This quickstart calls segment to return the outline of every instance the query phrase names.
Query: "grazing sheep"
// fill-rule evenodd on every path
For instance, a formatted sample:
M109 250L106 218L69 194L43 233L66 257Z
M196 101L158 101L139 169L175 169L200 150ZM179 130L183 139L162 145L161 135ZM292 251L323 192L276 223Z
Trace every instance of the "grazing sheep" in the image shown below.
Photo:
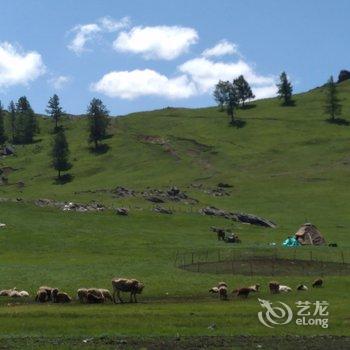
M55 288L50 287L46 286L42 286L38 288L40 289L38 290L45 290L47 294L47 301L51 301L52 299L52 292Z
M279 283L275 281L273 281L269 283L269 289L272 294L276 294L279 293Z
M116 278L112 280L113 294L113 300L115 304L117 302L116 301L115 295L116 293L118 298L121 303L125 302L121 299L120 295L120 292L130 292L130 301L132 304L133 300L137 303L136 294L141 294L144 288L144 284L135 279L117 278Z
M312 285L313 288L319 288L323 286L323 280L320 278L319 278L315 280Z
M89 288L88 291L88 293L92 294L98 297L99 298L103 298L103 293L102 295L101 289L97 288Z
M88 292L87 294L86 301L87 303L94 304L99 303L103 303L105 300L104 296L102 294L98 295L93 293Z
M217 287L211 287L213 288L209 289L209 293L216 294L219 292L219 288Z
M107 289L100 289L101 292L105 300L108 300L113 301L113 298L111 292Z
M77 290L77 299L82 303L86 302L87 299L88 289L84 288L81 288Z
M219 282L217 286L218 288L222 286L227 287L228 287L227 283L223 281L221 282Z
M305 285L301 284L296 288L298 291L307 291L308 289L309 288Z
M67 303L71 302L71 299L67 293L61 292L56 288L54 288L51 293L52 299L54 303Z
M288 286L284 285L279 285L279 292L291 292L292 290L293 289Z
M48 301L48 294L46 290L44 289L39 289L37 292L35 299L36 302L40 302L43 303L47 301Z
M244 288L239 288L232 291L232 293L237 293L236 295L237 297L241 296L247 298L249 295L249 293L254 291L256 291L249 287L242 287Z
M227 300L228 293L227 292L227 287L225 286L221 286L218 288L219 296L220 300Z
M5 290L1 290L0 292L0 296L10 296L10 295L12 292L17 290L15 286L14 288Z
M9 295L9 297L16 298L18 298L29 297L29 293L27 291L21 290L23 291L12 290Z
M248 287L249 289L250 287L251 291L256 292L258 292L260 287L260 284L254 284L256 285L252 285Z

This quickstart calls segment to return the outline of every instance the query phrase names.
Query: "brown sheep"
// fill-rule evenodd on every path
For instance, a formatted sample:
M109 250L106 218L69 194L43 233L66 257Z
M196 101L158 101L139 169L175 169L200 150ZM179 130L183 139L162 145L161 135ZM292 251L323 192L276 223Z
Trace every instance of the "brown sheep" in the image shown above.
M113 300L115 304L117 302L116 301L115 295L116 293L118 298L121 303L125 302L121 299L120 295L120 292L130 292L130 303L134 302L133 301L137 303L136 294L141 294L144 288L144 283L140 282L135 279L117 278L116 278L112 280L113 294Z
M111 292L107 289L100 289L100 290L102 294L106 301L107 300L113 301L113 298Z
M319 288L323 286L323 279L319 278L315 280L312 285L313 288Z
M52 299L52 292L54 289L54 288L46 286L43 286L39 287L39 290L45 290L47 294L47 301L51 301Z
M219 292L219 296L220 300L227 300L228 293L227 292L227 287L225 286L221 286L218 288Z
M105 300L104 296L102 294L98 295L93 293L88 292L87 294L86 301L87 303L94 304L99 303L103 303Z
M250 287L242 287L244 288L239 288L232 291L232 293L237 293L236 295L237 297L241 296L247 298L249 295L249 293L255 291L255 290Z
M56 288L54 288L51 293L52 299L54 303L67 303L71 302L71 299L67 293L61 292Z
M86 302L87 299L88 289L84 288L81 288L77 290L77 299L82 303Z
M44 289L39 289L37 292L35 299L36 302L44 303L44 302L48 301L48 295L46 290Z
M269 289L272 294L276 294L279 293L279 285L280 285L279 283L275 281L271 281L269 284Z

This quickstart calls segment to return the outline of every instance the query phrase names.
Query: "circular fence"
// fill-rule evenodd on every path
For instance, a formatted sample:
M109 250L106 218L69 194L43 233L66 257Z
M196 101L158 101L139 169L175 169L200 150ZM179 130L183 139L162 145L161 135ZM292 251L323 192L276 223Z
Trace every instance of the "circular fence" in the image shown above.
M341 251L330 248L317 251L308 249L301 251L296 248L291 250L271 249L267 250L263 249L245 250L194 252L178 253L176 257L176 266L182 269L193 272L201 273L224 274L231 274L253 276L299 276L350 275L350 265L348 255Z

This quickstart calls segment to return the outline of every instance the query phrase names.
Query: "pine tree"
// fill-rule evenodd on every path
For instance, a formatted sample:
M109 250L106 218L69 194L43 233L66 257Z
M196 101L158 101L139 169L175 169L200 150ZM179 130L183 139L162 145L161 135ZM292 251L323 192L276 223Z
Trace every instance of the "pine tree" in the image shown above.
M16 107L14 102L12 101L11 101L8 108L9 114L9 118L11 134L11 139L14 144L15 141L15 136L16 118Z
M15 134L15 142L22 144L32 143L35 135L38 131L38 127L36 122L36 118L34 112L31 107L27 98L24 96L19 98L16 107L16 111Z
M242 107L245 107L245 102L248 100L255 98L255 96L253 93L249 84L245 79L243 75L241 75L233 81L233 83L236 87L239 101L242 103Z
M69 149L65 134L63 127L59 127L56 131L53 142L52 153L52 165L54 169L58 172L58 179L61 179L61 172L69 170L72 166L69 162Z
M60 107L60 103L59 98L56 93L49 99L46 111L50 116L53 120L55 124L55 131L56 131L59 125L62 115L62 108Z
M331 76L328 81L326 85L326 94L324 110L330 117L330 121L335 121L336 117L337 117L341 116L342 106L339 101L340 101L337 95L337 88L332 76Z
M89 123L89 137L88 141L91 143L94 143L95 150L97 150L99 146L99 142L103 140L107 135L107 129L109 125L110 121L109 116L109 112L105 106L100 99L93 98L89 105L87 110Z
M7 139L5 134L4 121L4 113L2 105L0 100L0 145L3 145Z
M281 83L277 84L278 90L278 97L283 100L283 106L287 106L292 104L292 96L293 88L291 83L288 79L286 72L282 72L280 76L280 82Z
M213 94L214 99L217 103L220 109L220 111L223 111L224 109L224 105L227 98L228 86L229 82L225 82L221 80L216 84L216 85L214 89Z

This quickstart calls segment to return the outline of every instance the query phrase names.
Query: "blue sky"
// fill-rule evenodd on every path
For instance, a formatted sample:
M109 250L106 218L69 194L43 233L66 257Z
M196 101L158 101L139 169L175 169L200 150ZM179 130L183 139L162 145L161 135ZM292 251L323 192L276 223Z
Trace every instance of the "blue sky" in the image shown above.
M84 113L91 98L98 97L103 100L113 115L172 106L196 107L212 105L211 88L218 79L230 79L242 72L250 82L257 96L264 97L274 95L275 78L285 69L293 82L295 91L304 91L324 83L332 73L336 77L341 69L350 69L348 18L350 11L350 2L346 0L328 1L323 0L293 1L280 0L242 1L227 0L157 1L62 0L58 1L6 0L1 2L0 41L0 99L6 107L10 100L26 94L36 112L44 112L49 97L55 92L60 96L63 107L68 113Z

